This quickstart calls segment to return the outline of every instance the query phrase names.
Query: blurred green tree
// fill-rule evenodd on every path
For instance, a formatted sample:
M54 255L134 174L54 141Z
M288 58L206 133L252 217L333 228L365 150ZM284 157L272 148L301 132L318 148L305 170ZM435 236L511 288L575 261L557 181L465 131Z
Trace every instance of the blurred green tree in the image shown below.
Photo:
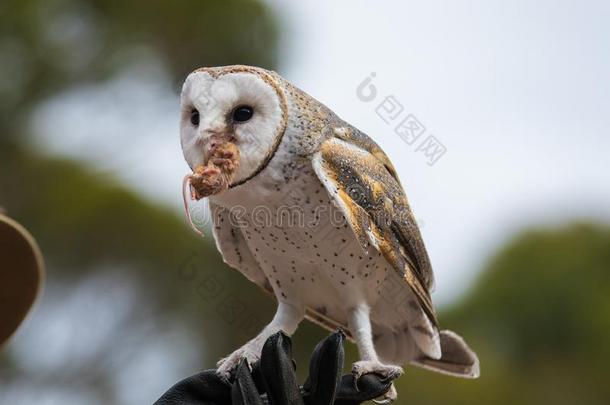
M278 34L275 18L260 0L176 0L171 2L156 0L119 2L107 0L8 0L0 3L0 188L0 206L29 229L39 241L47 261L48 285L41 304L61 304L92 277L102 273L128 273L145 292L123 318L110 338L87 347L93 356L66 355L63 364L49 371L30 368L43 353L33 352L24 355L12 344L0 354L0 401L24 403L28 395L44 392L52 403L52 390L57 387L67 392L85 391L86 403L120 403L118 375L131 364L123 349L135 352L147 344L146 339L178 327L180 333L192 332L198 344L187 348L176 346L176 353L186 349L192 359L184 373L194 372L241 344L262 326L273 304L237 273L226 269L209 238L201 241L174 212L144 200L114 180L73 162L50 157L29 141L28 124L33 110L59 93L93 82L104 83L135 63L150 62L162 67L177 86L187 73L200 66L251 64L271 68L275 67ZM48 323L38 322L31 331L38 345L24 344L44 350ZM64 334L73 331L74 315L65 304L58 307L64 311ZM90 327L103 329L97 313L91 312ZM79 336L63 337L65 341L77 343ZM39 304L34 313L50 314ZM167 386L155 387L160 395ZM27 382L27 390L19 391L19 387ZM154 364L161 371L165 364Z
M492 259L476 284L462 302L442 314L442 325L460 331L479 353L482 367L481 380L469 382L417 371L403 379L400 384L410 403L423 404L449 403L454 404L492 403L497 404L606 404L610 402L610 388L607 383L609 373L606 367L610 358L610 228L587 224L575 224L558 229L532 230L516 237Z
M176 0L172 1L152 0L119 1L105 0L6 0L0 3L0 61L0 137L20 137L21 124L27 120L31 107L59 91L86 82L104 80L123 68L133 59L141 58L143 54L158 59L168 69L176 84L196 67L235 64L250 64L271 68L275 66L277 58L277 24L267 7L257 0Z
M197 346L189 348L176 347L177 351L190 350L193 361L187 374L205 366L211 367L218 358L243 343L262 327L272 311L273 302L238 273L227 268L211 242L211 235L203 240L192 232L184 220L177 217L174 212L147 202L109 178L103 178L72 162L49 158L12 143L5 143L0 149L0 201L9 214L28 228L38 240L47 262L48 283L51 287L35 311L40 310L46 299L58 300L58 284L61 291L79 288L79 284L98 273L105 272L136 280L140 290L146 291L145 300L135 300L137 307L132 308L121 328L101 344L91 347L97 354L77 368L69 367L53 370L52 376L26 369L10 350L0 353L0 387L13 381L54 380L56 385L78 383L112 403L117 403L110 380L125 364L125 359L107 364L96 360L121 357L119 349L135 350L146 343L139 334L139 324L151 311L155 318L147 321L157 325L159 332L180 324L200 342ZM78 363L79 359L65 357L66 364ZM65 308L66 324L71 322L69 308ZM38 357L41 353L32 352L27 356ZM102 326L92 320L93 328ZM159 394L168 387L158 387ZM91 319L95 319L96 313L90 312ZM45 329L35 332L43 336ZM155 364L161 371L164 364ZM100 310L92 305L91 311Z

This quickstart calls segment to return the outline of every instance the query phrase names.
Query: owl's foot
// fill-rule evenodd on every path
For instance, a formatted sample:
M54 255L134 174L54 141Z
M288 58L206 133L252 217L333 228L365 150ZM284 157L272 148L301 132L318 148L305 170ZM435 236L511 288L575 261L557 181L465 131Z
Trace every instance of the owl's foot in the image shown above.
M238 365L241 360L245 358L250 366L255 362L260 359L260 350L257 350L250 345L246 344L226 357L222 359L217 362L217 372L219 375L227 380L229 380L231 373Z
M357 384L358 380L362 375L372 373L376 374L388 380L394 380L403 374L403 369L398 366L384 364L378 361L365 360L363 361L359 361L353 364L352 370L352 374L354 377L354 381L357 389ZM377 403L386 404L394 401L397 397L397 392L393 384L390 389L380 400L376 400Z
M397 378L403 374L403 369L399 366L391 365L387 365L377 361L363 360L365 361L359 361L354 363L352 367L352 373L355 379L359 379L362 375L372 373L379 375L384 378L388 379L393 380Z

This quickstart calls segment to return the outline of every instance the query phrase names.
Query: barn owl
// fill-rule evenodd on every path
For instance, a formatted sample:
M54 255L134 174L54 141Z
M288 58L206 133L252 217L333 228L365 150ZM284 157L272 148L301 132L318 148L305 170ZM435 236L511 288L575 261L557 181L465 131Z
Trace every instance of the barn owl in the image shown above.
M252 362L258 359L265 339L280 330L291 336L304 318L331 330L342 328L357 346L360 358L352 367L355 378L369 372L393 378L403 373L401 366L408 363L441 373L470 378L479 377L478 358L459 335L447 330L440 330L430 295L434 280L429 258L397 173L389 158L371 138L335 115L331 110L272 71L250 66L199 68L187 77L182 89L180 135L184 156L193 173L189 178L191 197L208 199L216 245L226 263L277 299L277 310L271 322L253 339L219 362L218 372L227 376L243 357ZM396 399L394 387L383 400Z

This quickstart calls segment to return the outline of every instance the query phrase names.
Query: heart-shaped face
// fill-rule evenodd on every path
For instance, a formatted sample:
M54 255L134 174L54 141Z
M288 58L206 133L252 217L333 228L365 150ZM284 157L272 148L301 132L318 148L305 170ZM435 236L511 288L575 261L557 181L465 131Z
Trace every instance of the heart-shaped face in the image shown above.
M185 81L181 95L181 114L180 127L181 143L185 159L194 173L190 181L197 191L196 198L221 193L229 188L242 184L258 174L267 164L277 148L286 127L287 117L287 109L285 96L272 72L259 68L244 66L227 66L214 68L201 68L190 74Z
M44 269L42 255L33 237L19 224L7 217L0 214L0 345L7 341L9 337L13 334L24 319L33 305L39 292L43 279Z

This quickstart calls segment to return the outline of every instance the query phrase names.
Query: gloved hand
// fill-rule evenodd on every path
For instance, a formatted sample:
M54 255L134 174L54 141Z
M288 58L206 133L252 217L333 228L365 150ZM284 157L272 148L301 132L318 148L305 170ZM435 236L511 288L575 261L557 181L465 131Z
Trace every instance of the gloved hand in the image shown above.
M239 364L229 381L225 381L213 369L204 371L179 382L167 391L154 405L300 405L353 405L382 396L390 389L392 381L373 374L364 375L356 382L351 374L341 376L344 360L343 343L345 339L343 332L338 331L320 342L313 352L310 363L310 374L304 385L300 388L296 380L295 364L292 358L290 338L281 332L273 335L265 342L259 362L255 363L251 372L245 360Z

